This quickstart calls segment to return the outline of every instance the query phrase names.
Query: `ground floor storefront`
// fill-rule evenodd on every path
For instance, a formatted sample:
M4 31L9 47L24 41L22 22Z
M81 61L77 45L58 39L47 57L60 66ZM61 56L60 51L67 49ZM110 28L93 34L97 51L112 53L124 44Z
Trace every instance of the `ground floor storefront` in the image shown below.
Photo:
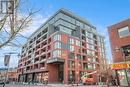
M112 67L112 68L115 72L116 83L121 86L130 86L130 63L115 63L117 64L113 64Z
M116 70L115 69L116 75L118 79L117 81L119 81L117 83L122 86L128 86L129 83L130 85L130 69L125 69L127 70L121 69L123 70Z
M38 72L34 72L19 74L19 76L18 81L20 82L35 83L44 83L47 78L49 84L50 83L58 83L71 84L72 82L77 84L78 82L78 84L82 83L82 77L84 74L92 72L92 69L91 71L89 70L90 71L78 69L73 69L65 68L67 67L63 65L65 64L48 64L46 72L45 70L43 71ZM94 84L97 84L98 82L98 75L97 77L96 73L93 74L88 76L90 77L88 78L93 78L94 82Z
M48 76L48 72L39 72L37 73L32 73L20 74L19 77L18 81L21 82L27 82L30 83L28 82L39 83L43 83Z

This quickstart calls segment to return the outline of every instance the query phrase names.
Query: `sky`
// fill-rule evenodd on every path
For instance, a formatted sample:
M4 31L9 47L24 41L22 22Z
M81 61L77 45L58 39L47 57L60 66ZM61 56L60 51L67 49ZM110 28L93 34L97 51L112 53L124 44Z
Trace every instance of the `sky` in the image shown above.
M57 11L61 8L64 8L85 19L88 21L97 28L98 33L104 36L105 36L105 40L107 52L107 57L110 62L112 57L111 54L108 32L107 27L114 24L127 19L130 18L130 0L27 0L27 2L26 6L22 6L22 13L26 14L24 11L25 7L29 7L33 9L34 10L39 10L39 12L34 16L34 20L32 24L30 25L29 30L24 30L26 31L22 32L23 35L28 36L32 33L42 24L51 16ZM9 47L7 46L1 49L0 50L0 67L4 67L3 63L4 53L9 52L14 52L14 51L19 53L20 52L20 48ZM17 55L12 55L11 58L10 63L10 67L17 67L17 62L19 58L18 59ZM25 41L24 42L22 38L20 41L23 44Z

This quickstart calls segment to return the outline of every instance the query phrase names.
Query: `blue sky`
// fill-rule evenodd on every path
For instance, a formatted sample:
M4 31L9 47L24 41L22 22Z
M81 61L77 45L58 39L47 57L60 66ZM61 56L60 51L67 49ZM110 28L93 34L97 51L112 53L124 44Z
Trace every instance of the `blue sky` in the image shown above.
M106 43L107 53L107 57L110 61L111 57L111 55L109 43L109 39L107 29L107 27L113 24L117 23L126 19L130 18L130 0L27 0L28 2L27 6L28 6L35 9L40 9L40 10L35 17L35 22L30 26L32 30L31 30L28 32L24 32L24 35L28 36L32 33L29 32L34 32L42 23L52 15L59 9L61 8L65 8L65 9L69 10L75 14L87 20L92 24L97 27L97 31L101 34L105 36L106 40L105 39ZM18 58L15 56L16 57L11 56L14 57L11 60L10 66L13 67L17 66L17 62ZM1 56L3 52L8 51L9 51L8 49L10 49L11 52L12 50L10 48L7 47L0 50L1 54L0 54ZM3 56L0 60L0 67L3 67ZM18 51L19 53L19 51L17 48L13 51Z

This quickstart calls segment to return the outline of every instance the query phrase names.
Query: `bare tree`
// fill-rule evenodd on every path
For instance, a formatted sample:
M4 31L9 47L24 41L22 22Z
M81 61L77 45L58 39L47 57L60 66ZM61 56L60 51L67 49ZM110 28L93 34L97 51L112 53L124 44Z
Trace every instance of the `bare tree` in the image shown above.
M1 13L0 16L0 48L4 47L2 46L11 45L16 45L17 47L17 43L12 41L17 37L21 36L24 37L24 36L19 33L23 31L25 30L23 29L27 29L27 28L30 24L32 20L33 15L38 11L34 11L30 10L26 11L26 15L22 15L21 17L22 12L20 12L21 7L20 6L25 2L20 2L23 0L8 0L8 1L6 0L7 6L5 9L6 9L6 13L4 14ZM25 6L24 10L27 9Z

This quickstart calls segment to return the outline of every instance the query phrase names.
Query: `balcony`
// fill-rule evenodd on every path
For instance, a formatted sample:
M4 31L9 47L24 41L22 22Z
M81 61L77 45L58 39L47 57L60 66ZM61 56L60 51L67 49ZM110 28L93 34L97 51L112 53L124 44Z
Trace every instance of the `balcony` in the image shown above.
M47 60L47 63L64 63L64 59L58 58L51 58Z

